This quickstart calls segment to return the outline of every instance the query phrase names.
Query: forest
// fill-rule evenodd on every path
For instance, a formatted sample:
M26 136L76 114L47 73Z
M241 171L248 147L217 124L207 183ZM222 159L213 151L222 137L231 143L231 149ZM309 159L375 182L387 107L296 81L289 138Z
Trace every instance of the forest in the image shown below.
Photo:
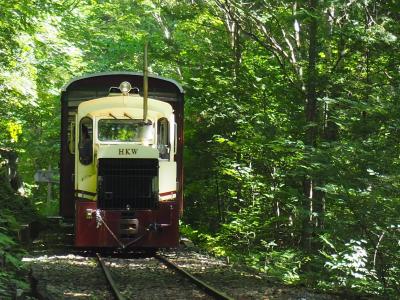
M301 285L327 292L343 291L395 299L400 293L400 25L400 2L396 0L290 0L179 0L0 0L0 258L0 299L11 285L27 287L20 275L24 268L19 259L25 251L18 241L17 230L25 222L58 213L58 186L53 184L53 201L46 201L48 186L34 182L35 171L50 167L57 173L60 150L60 89L72 78L86 74L109 71L141 71L143 63L143 44L149 42L149 73L177 80L185 89L185 188L185 207L180 232L205 250L263 272L285 284ZM18 157L19 189L12 188L5 165L11 161L10 156Z

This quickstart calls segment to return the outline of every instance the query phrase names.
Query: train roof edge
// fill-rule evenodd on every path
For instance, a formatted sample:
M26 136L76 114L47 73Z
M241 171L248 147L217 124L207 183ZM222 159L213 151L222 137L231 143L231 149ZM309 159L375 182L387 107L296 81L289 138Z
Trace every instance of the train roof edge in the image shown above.
M60 100L67 102L69 107L76 107L81 102L96 98L108 96L109 87L118 87L122 81L130 81L133 87L137 87L141 90L143 83L143 73L139 72L119 71L113 71L111 72L105 72L89 74L74 78L64 85L61 90L64 95ZM183 97L184 91L181 85L174 80L155 75L149 75L149 97L169 102L178 102L183 101Z

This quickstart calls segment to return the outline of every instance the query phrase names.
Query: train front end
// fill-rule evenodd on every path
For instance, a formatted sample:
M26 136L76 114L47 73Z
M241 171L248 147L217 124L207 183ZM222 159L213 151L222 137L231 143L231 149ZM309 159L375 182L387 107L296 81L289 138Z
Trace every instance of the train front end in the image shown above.
M157 99L157 93L151 94L147 101L136 90L132 93L124 93L112 90L104 97L91 98L79 103L73 116L69 118L67 151L74 157L73 178L73 199L66 199L62 192L61 213L67 214L72 201L75 227L75 246L81 248L111 248L128 249L177 247L179 242L179 217L182 211L182 152L181 117L177 102L165 101L165 97Z

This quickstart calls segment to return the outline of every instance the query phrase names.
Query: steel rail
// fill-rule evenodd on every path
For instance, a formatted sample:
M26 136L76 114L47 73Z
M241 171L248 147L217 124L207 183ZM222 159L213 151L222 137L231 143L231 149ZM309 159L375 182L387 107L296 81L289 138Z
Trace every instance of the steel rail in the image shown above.
M169 260L164 256L157 254L154 257L172 269L178 272L186 277L209 295L215 298L216 299L228 300L232 300L235 299L231 297L220 291L203 281L197 278L174 263Z
M125 298L120 294L108 268L105 264L99 253L96 253L96 255L98 259L98 261L104 273L108 283L115 298L115 299L120 300L125 300Z

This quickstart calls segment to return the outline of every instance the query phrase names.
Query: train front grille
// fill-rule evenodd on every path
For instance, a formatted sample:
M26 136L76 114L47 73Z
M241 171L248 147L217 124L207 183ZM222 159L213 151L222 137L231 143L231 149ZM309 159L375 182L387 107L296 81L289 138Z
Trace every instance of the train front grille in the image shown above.
M106 210L152 209L158 207L158 174L159 164L158 159L122 159L104 158L99 160L98 169L98 208Z

